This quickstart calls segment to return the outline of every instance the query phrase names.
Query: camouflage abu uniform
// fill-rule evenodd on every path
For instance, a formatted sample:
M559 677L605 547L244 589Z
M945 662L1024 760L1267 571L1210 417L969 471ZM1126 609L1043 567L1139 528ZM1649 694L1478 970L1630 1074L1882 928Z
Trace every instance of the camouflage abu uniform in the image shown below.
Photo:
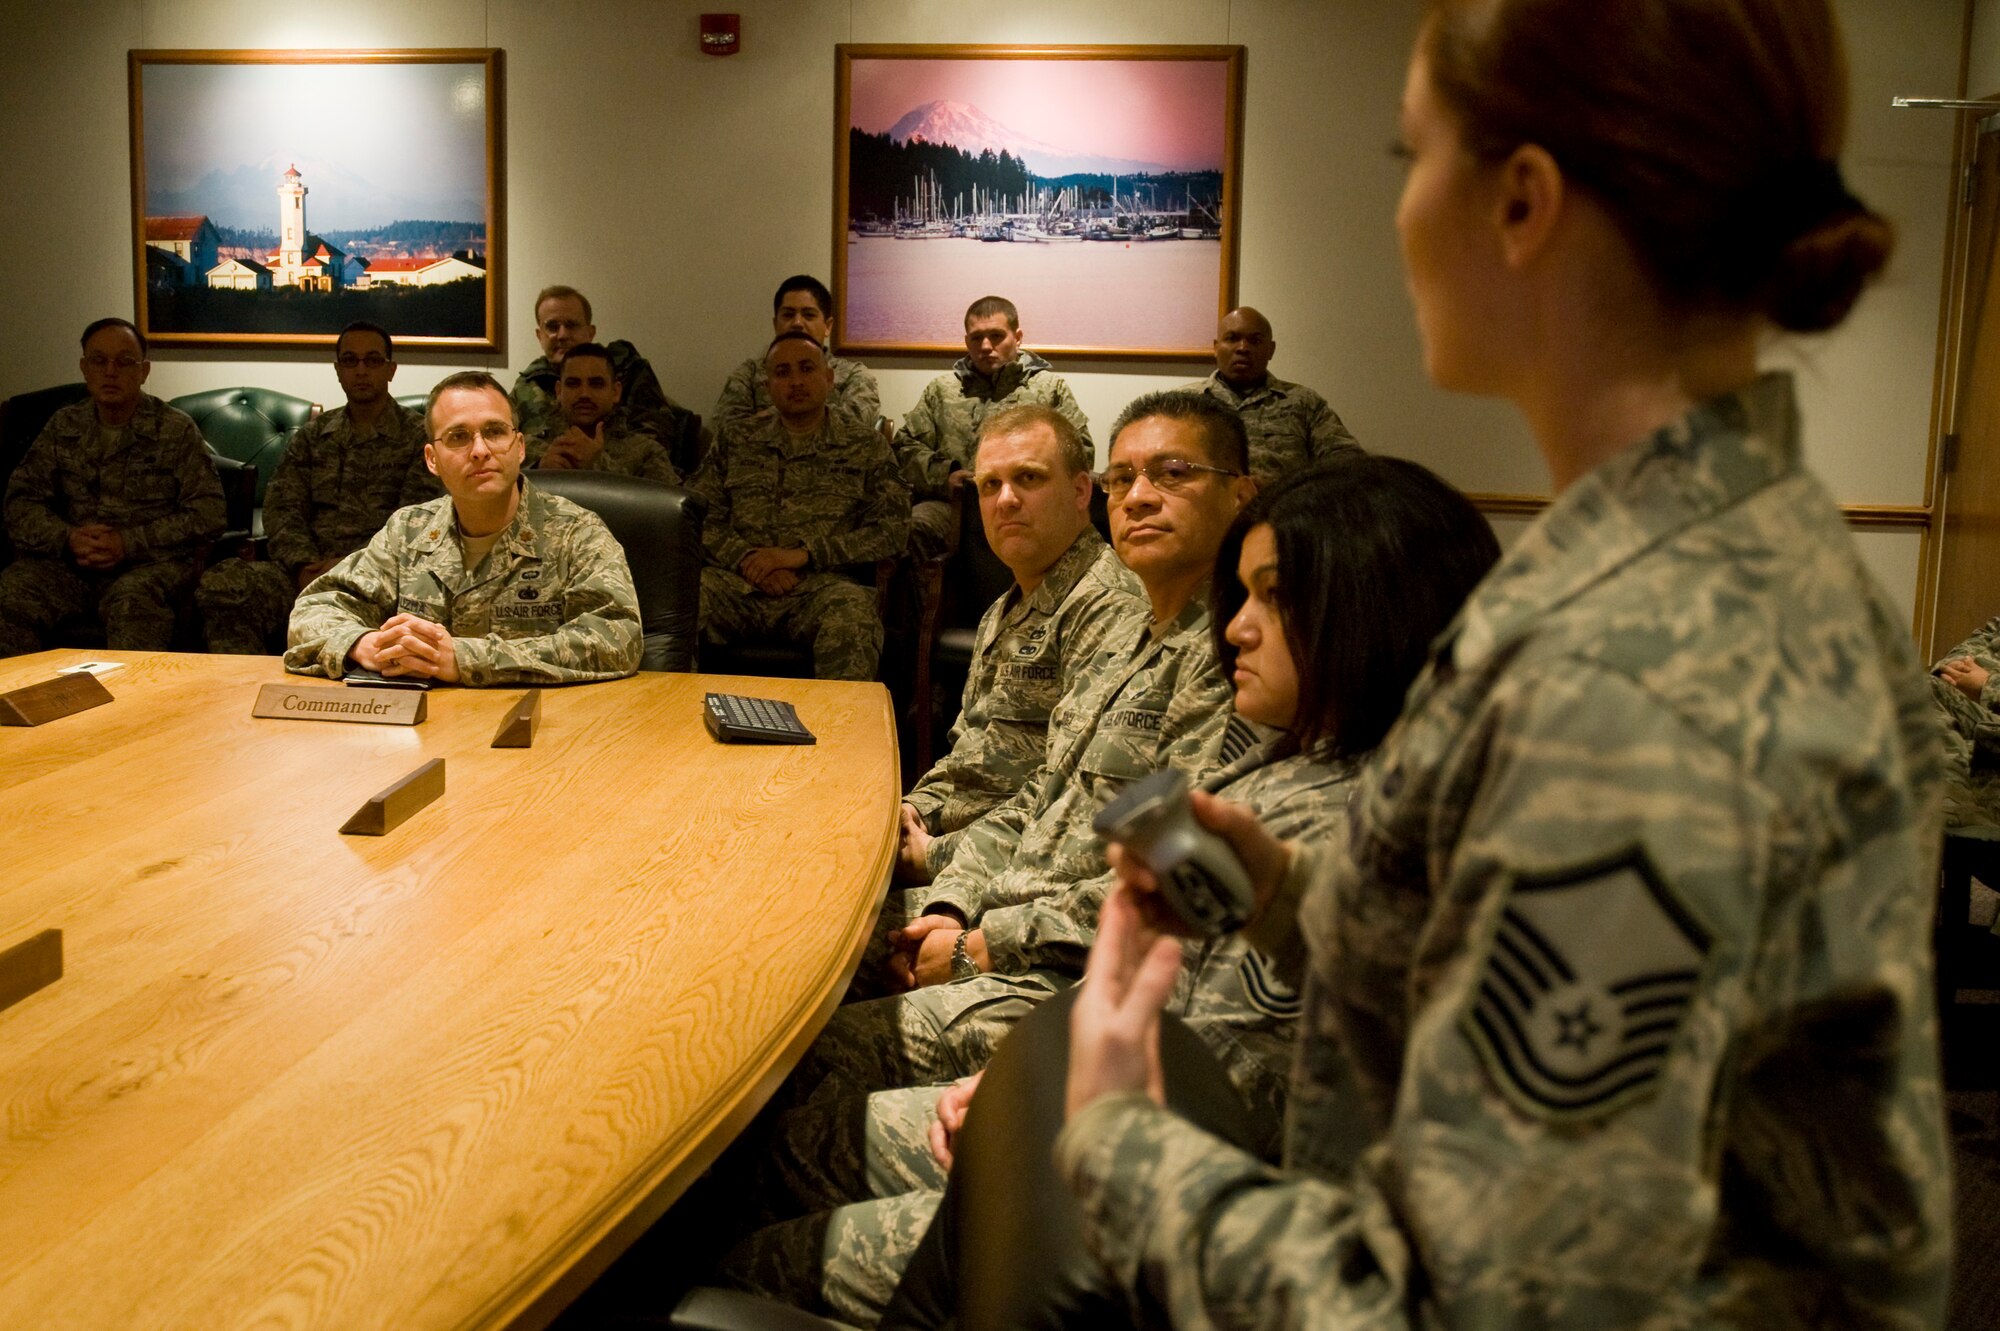
M948 738L948 750L905 797L934 835L926 855L933 876L950 861L960 830L1019 789L1046 757L1049 714L1118 625L1150 614L1141 585L1093 528L1086 527L1027 597L1016 584L986 610L976 629L961 711Z
M1251 474L1263 483L1316 460L1359 445L1338 416L1315 390L1268 375L1262 385L1241 394L1216 373L1181 386L1179 390L1203 393L1238 411L1248 434Z
M1906 629L1862 569L1835 505L1799 467L1790 379L1776 374L1695 410L1576 481L1517 543L1445 636L1354 796L1348 843L1328 856L1301 852L1290 881L1312 880L1297 917L1311 955L1282 1172L1232 1149L1137 1095L1105 1096L1071 1119L1058 1141L1058 1165L1080 1198L1090 1252L1173 1327L1939 1326L1948 1275L1949 1194L1928 946L1940 824L1938 739Z
M1934 672L1950 659L1969 658L1988 672L1988 679L1977 701L1933 673L1928 681L1937 709L1943 719L1948 779L1946 807L1947 827L2000 827L2000 618L1995 618L1949 652L1932 668Z
M5 522L18 557L0 573L0 657L41 651L44 636L66 619L95 614L104 626L108 647L162 651L172 646L175 593L192 578L199 547L223 533L226 514L221 486L198 428L188 415L150 395L143 394L132 418L120 428L105 428L89 399L57 410L16 467L6 487ZM117 530L125 544L126 563L105 571L76 566L68 543L71 528L98 522Z
M670 445L687 410L667 397L653 368L630 341L619 340L607 344L613 371L621 387L621 401L608 419L611 427L621 432L645 433ZM537 358L519 373L509 396L515 407L517 428L530 438L561 432L567 425L555 395L560 372L545 356Z
M1052 407L1076 426L1087 450L1091 445L1087 419L1066 381L1041 357L1024 350L990 380L974 371L969 358L960 358L949 372L930 381L894 436L897 462L910 486L916 508L911 521L911 552L920 558L937 558L947 550L952 516L948 483L952 471L970 469L980 425L988 415L1005 407L1032 403Z
M650 435L622 430L615 423L607 422L600 450L586 469L620 475L635 476L677 485L682 481L663 443ZM559 422L548 435L529 438L526 443L526 468L537 468L555 440L568 430L567 424Z
M768 372L763 354L745 359L730 375L714 408L712 426L718 433L727 425L742 425L762 416L775 414L768 386ZM825 360L834 377L833 388L825 406L844 415L863 426L874 430L881 417L879 391L875 377L863 364L828 354Z
M1230 718L1232 693L1215 660L1206 607L1197 599L1158 631L1143 615L1115 636L1050 715L1046 761L1017 793L964 830L953 859L932 884L893 895L882 921L884 930L941 905L981 930L994 970L976 977L842 1005L795 1070L786 1095L791 1101L945 1080L983 1066L998 1040L1027 1010L1080 977L1108 882L1104 846L1090 825L1095 813L1129 783L1169 764L1198 778L1217 762ZM868 992L865 971L856 994Z
M271 640L282 638L299 591L298 575L309 564L341 558L364 545L399 507L426 502L443 492L422 458L427 434L423 414L391 401L372 427L357 426L344 405L301 425L289 439L266 490L263 518L270 560L225 559L204 572L196 593L210 652L253 654L269 652Z
M851 1099L808 1104L781 1117L754 1191L769 1207L765 1227L735 1247L723 1261L721 1275L735 1285L865 1327L877 1322L936 1210L947 1175L931 1153L928 1136L942 1087L923 1086L875 1092L858 1107ZM1273 1124L1280 1120L1296 1036L1299 994L1278 976L1276 964L1238 936L1186 945L1188 959L1169 1007L1208 1043L1240 1094ZM1258 744L1201 783L1203 788L1249 807L1276 836L1317 840L1338 836L1356 770L1353 763L1320 763L1297 753L1281 757L1285 740L1279 737ZM1274 1159L1280 1144L1273 1138L1266 1147Z
M703 642L722 645L741 638L780 636L810 643L818 677L863 680L874 678L884 632L873 591L836 570L895 556L904 545L909 508L907 490L896 475L887 443L875 432L829 410L814 433L796 437L776 415L724 429L688 484L709 504L702 535L711 563L702 573ZM796 587L781 596L767 596L737 572L745 556L759 547L804 548L808 557Z
M637 598L622 549L596 514L524 482L517 514L477 570L465 570L453 504L450 496L398 511L364 549L350 555L308 587L292 613L286 669L341 678L353 643L397 613L411 613L445 626L453 636L461 683L469 685L590 681L634 674L643 651Z

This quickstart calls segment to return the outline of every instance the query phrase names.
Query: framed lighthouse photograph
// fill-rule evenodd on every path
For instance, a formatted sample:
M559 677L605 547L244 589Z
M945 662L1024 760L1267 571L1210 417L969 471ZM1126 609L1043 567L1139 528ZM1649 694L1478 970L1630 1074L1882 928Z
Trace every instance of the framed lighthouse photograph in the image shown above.
M327 346L355 319L379 323L402 344L490 351L498 349L502 228L501 53L498 49L378 51L132 51L129 59L134 275L138 326L161 346Z

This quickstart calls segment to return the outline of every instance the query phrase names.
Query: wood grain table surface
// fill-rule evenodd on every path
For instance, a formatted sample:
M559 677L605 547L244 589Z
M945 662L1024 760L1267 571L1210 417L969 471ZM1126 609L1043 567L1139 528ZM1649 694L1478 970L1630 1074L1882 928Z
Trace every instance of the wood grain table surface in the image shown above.
M418 727L252 719L258 685L290 679L273 658L59 651L0 662L0 691L38 681L77 659L127 661L103 679L116 701L33 729L0 730L0 948L52 926L64 930L65 975L0 1016L0 1327L455 1328L543 1325L664 1209L761 1105L836 1004L879 906L894 855L899 787L889 698L878 685L657 674L546 691L533 749L488 747L520 689L436 690ZM701 726L700 696L708 688L791 700L818 745L718 746ZM344 837L336 831L364 800L428 759L447 766L445 794L386 837Z

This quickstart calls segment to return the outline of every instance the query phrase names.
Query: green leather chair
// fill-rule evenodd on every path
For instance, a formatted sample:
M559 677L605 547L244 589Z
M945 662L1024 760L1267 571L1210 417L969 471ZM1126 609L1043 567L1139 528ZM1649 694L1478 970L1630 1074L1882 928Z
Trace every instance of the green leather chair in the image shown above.
M292 433L314 415L315 403L264 388L238 387L211 390L172 399L172 405L192 416L213 451L219 455L256 467L255 506L261 511L265 489Z

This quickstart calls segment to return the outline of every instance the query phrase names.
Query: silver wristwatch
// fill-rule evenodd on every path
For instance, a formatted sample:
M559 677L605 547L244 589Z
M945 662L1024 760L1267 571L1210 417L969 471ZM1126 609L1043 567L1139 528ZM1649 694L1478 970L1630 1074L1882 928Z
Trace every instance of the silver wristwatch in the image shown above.
M957 936L952 947L950 962L951 966L951 979L955 982L976 977L982 973L975 961L967 953L967 940L971 931L962 929Z

